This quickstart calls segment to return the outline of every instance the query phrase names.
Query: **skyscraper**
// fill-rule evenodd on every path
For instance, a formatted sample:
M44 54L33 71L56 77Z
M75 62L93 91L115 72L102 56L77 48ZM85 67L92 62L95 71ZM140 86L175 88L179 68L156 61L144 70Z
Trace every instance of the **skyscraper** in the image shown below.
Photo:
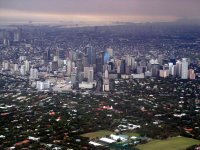
M93 82L94 78L94 71L93 67L84 67L84 78L87 78L88 82Z
M186 58L182 58L182 67L181 78L184 79L188 79L188 59Z
M24 61L25 68L25 72L29 72L30 66L29 61L27 60Z
M87 47L86 45L85 53L88 57L88 64L91 65L97 64L96 63L96 51L97 50L93 49L93 47L88 45Z
M107 69L106 69L104 74L103 83L103 89L101 90L105 91L105 92L110 90L109 87L109 74Z
M68 59L67 62L67 75L70 76L72 71L72 64L71 60Z

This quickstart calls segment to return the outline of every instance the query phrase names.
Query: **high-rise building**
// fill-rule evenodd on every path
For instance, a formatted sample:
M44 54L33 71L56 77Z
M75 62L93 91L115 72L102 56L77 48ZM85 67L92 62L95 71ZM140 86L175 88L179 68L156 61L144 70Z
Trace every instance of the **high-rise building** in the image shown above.
M25 65L21 65L20 69L20 73L23 77L26 73L25 68Z
M113 57L114 55L113 49L112 48L108 48L105 50L109 53L110 57Z
M189 78L193 80L194 78L195 80L196 75L193 69L189 69Z
M176 63L176 75L181 76L182 68L182 62L178 60Z
M92 69L89 70L88 82L93 82L94 80L94 70Z
M72 64L71 60L68 59L67 62L67 75L70 76L72 71Z
M182 58L182 67L181 78L184 79L188 79L188 59L186 58Z
M106 51L105 50L104 57L104 64L109 62L110 58L110 54Z
M18 64L14 64L14 70L15 72L19 71Z
M29 61L27 60L24 61L25 68L25 72L29 72L30 66Z
M14 42L19 42L20 40L21 33L19 29L15 31L14 34Z
M31 68L30 71L30 79L38 79L38 70L35 68Z
M159 64L152 64L152 70L151 68L152 76L156 77L157 75L158 77L159 71Z
M93 67L84 67L84 79L85 77L88 81L89 82L93 82L94 78L94 71Z
M173 63L171 62L168 63L169 67L169 73L170 75L174 75L174 70Z
M104 51L100 51L102 52L99 52L96 64L96 68L97 72L103 72L104 56Z
M88 57L88 63L89 65L93 65L96 64L96 50L91 46L87 45L85 49L85 53Z
M125 60L121 60L120 71L121 74L125 74L126 70L126 64Z
M104 74L103 83L103 91L105 91L105 92L110 90L109 87L109 74L107 69L106 69Z
M159 72L159 76L165 78L169 76L169 70L160 70Z
M3 61L2 64L3 70L8 70L10 65L9 61L5 60L7 61Z
M76 62L77 72L80 73L78 72L83 72L83 64L81 59L77 59Z

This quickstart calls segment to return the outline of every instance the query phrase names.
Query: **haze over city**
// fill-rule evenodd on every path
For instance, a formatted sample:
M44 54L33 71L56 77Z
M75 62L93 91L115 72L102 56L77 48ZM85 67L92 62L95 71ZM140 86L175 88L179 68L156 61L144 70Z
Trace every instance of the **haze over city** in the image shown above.
M0 149L5 150L200 150L200 0L0 0Z
M83 21L86 22L113 22L117 21L126 22L165 22L174 21L178 19L191 19L200 20L200 8L199 10L200 1L198 0L141 0L83 0L64 0L55 0L57 1L43 0L0 0L0 21L9 22L23 22L27 21L44 22L70 22L68 21L77 22Z

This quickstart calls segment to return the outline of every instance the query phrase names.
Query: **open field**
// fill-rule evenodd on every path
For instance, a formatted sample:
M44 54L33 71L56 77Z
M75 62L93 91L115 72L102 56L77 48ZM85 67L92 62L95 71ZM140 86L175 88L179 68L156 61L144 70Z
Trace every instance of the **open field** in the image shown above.
M138 137L141 136L137 133L133 132L124 132L122 133L123 135L134 136Z
M184 137L175 137L165 140L154 140L146 144L139 145L136 147L140 150L182 150L186 149L186 148L196 144L200 144L200 141L198 140L193 139Z
M87 137L91 139L93 138L97 138L98 136L98 138L103 137L104 137L113 133L114 133L114 132L106 130L102 130L94 132L93 132L82 134L83 137Z
M99 137L97 138L104 137L111 134L116 134L114 132L106 130L102 130L94 132L93 132L82 134L83 137L87 137L91 139L94 138L96 138ZM125 135L132 136L139 136L139 134L134 132L124 132L121 134Z

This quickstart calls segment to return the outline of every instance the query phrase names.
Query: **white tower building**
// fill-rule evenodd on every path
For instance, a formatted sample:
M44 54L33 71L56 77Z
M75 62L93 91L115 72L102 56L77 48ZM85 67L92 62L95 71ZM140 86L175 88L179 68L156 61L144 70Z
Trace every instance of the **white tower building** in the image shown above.
M182 58L182 67L181 78L184 79L188 79L188 59L186 58Z

